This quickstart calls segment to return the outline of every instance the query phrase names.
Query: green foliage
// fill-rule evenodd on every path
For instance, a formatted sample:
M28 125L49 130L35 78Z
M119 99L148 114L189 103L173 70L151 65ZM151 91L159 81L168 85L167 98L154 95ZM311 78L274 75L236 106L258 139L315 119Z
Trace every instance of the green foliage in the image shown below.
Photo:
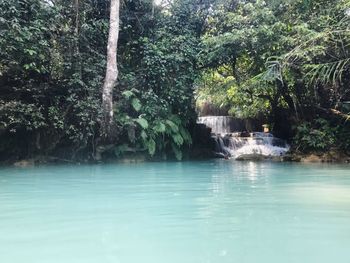
M94 147L99 118L100 103L98 99L100 95L99 88L102 84L105 59L105 43L107 28L102 20L96 21L95 14L91 2L81 3L78 17L72 1L61 0L51 4L47 1L36 0L0 1L0 82L1 122L5 128L2 139L15 139L14 131L21 134L21 142L14 140L10 148L30 148L31 154L53 154L60 148L66 148L65 155L72 158L81 151L91 151ZM89 158L90 153L84 156ZM33 150L31 144L35 144ZM36 141L32 143L34 137Z
M205 70L198 82L197 97L198 109L208 101L218 107L228 108L228 114L239 117L254 117L265 116L275 128L281 120L280 113L284 112L286 119L291 119L295 122L313 118L320 109L332 109L341 110L341 105L345 102L350 101L350 90L348 84L350 80L350 3L346 0L327 1L323 0L301 1L215 1L208 19L208 27L202 38L204 48L201 54L201 64ZM308 132L317 124L304 124L298 128L297 142L305 141L305 149L325 149L333 144L334 137L331 133L316 127L311 136ZM346 138L342 135L344 143ZM329 116L330 120L335 116Z
M267 59L277 53L282 49L290 46L291 39L283 34L288 30L288 25L279 19L273 8L264 1L248 2L238 1L233 8L225 3L219 2L209 20L209 30L203 38L205 46L202 59L203 66L210 68L210 72L214 72L209 83L211 82L210 93L207 92L208 75L204 75L199 85L199 98L206 94L217 105L225 105L230 108L231 115L242 117L256 117L262 115L268 115L271 111L275 111L278 106L283 104L275 81L271 75L278 73L278 69L271 62L269 65L265 63ZM269 74L262 75L267 66ZM213 76L220 76L219 78Z
M191 144L191 137L185 126L184 121L176 115L170 113L168 107L163 107L162 104L168 105L166 102L158 103L153 95L153 100L148 100L148 94L140 94L135 88L133 91L123 92L123 99L119 101L117 109L116 121L121 132L120 142L123 143L123 147L117 146L114 153L118 156L131 151L147 152L151 156L159 155L165 157L167 153L172 152L177 159L182 160L182 150L184 146ZM137 111L132 102L136 99L140 102L140 107ZM141 96L140 99L136 96Z
M255 117L263 115L276 123L275 113L286 110L298 120L307 119L311 108L339 109L343 102L350 101L349 83L350 79L350 31L349 0L328 1L324 0L272 1L175 0L160 6L154 5L152 0L124 0L122 4L118 54L119 78L114 94L116 123L116 154L135 151L145 151L151 156L164 156L170 152L178 159L182 159L182 149L192 141L186 128L196 119L194 97L199 109L208 102L238 117ZM99 141L99 124L101 120L101 95L100 91L105 73L108 29L108 1L92 0L78 1L78 8L73 1L63 0L50 1L38 0L8 0L0 2L0 132L2 142L12 142L0 144L0 155L5 156L9 150L14 149L16 153L64 154L68 159L82 155L85 160L91 158ZM316 124L306 124L300 130L297 140L306 141L306 148L325 149L332 144L332 135ZM307 129L315 129L315 137L307 137ZM346 129L336 134L348 134Z
M339 125L338 129L337 127L337 131L336 135L338 143L338 148L340 145L340 148L349 154L350 154L350 124L348 121L342 125Z
M46 126L45 119L42 113L40 108L33 104L24 104L20 102L15 101L11 101L7 102L0 101L0 124L3 129L8 129L12 133L16 133L19 128L24 127L27 131L31 131L37 129L43 128Z
M148 122L146 119L142 118L139 118L134 120L141 126L141 128L145 130L146 129L149 127Z
M297 132L295 138L295 144L297 145L297 149L304 151L321 151L328 150L332 146L334 146L337 140L336 137L336 128L332 128L328 122L324 119L320 118L311 123L307 122L303 123L297 127Z
M139 112L141 108L141 104L139 99L137 98L133 98L131 102L132 105L135 110L135 111Z
M78 10L73 1L63 0L52 1L32 0L10 0L0 2L0 131L2 141L14 139L15 144L10 146L20 152L22 148L30 148L31 154L64 154L66 158L74 158L80 155L85 159L91 159L99 139L99 130L101 102L100 88L105 74L106 52L108 29L108 1L90 0L78 2ZM193 92L194 82L198 74L196 67L197 58L200 48L199 23L205 19L196 12L200 6L191 1L178 1L171 7L166 7L166 12L149 0L136 1L128 0L122 2L119 48L118 53L119 73L118 85L114 93L116 105L117 143L117 153L138 149L145 150L152 156L174 151L178 158L181 147L191 141L185 128L194 117ZM21 134L22 141L17 143L14 133ZM6 147L1 147L0 155L6 153ZM34 144L34 149L28 146Z

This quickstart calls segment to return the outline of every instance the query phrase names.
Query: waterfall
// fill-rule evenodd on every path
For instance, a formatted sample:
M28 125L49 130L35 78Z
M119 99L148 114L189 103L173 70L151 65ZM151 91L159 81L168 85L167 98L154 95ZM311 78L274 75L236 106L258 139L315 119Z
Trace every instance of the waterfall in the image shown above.
M289 145L283 140L275 137L271 134L262 132L253 132L249 133L245 131L244 121L225 116L209 116L207 117L201 117L198 119L198 123L204 124L212 130L212 139L215 143L214 152L217 157L231 157L235 159L266 159L285 155L289 150Z
M198 119L198 123L200 123L204 124L212 129L212 133L221 134L226 133L230 133L231 131L231 127L230 123L232 118L231 117L223 116L208 116L206 117L199 117Z
M282 156L286 154L289 150L289 146L284 140L277 138L273 137L273 135L268 133L251 133L249 137L232 136L228 136L224 137L225 146L229 149L230 156L236 159L247 159L266 158L270 158ZM221 137L221 134L216 136Z

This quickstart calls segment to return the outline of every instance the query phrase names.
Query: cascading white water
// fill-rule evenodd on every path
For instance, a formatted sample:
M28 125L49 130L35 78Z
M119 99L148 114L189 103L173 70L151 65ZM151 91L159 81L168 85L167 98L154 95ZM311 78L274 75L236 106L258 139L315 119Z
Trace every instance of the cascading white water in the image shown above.
M200 123L204 124L212 129L212 133L220 134L229 133L231 132L231 127L230 122L232 118L228 116L207 116L205 117L199 117L198 119L198 123Z
M265 134L261 133L256 136L244 138L240 137L232 137L226 138L228 150L233 158L238 159L251 158L260 157L267 158L285 155L288 152L289 148L285 141L274 137L270 134Z
M213 136L212 137L215 141L216 147L215 152L217 156L223 156L225 157L229 156L236 159L269 158L285 155L289 150L289 145L283 140L276 138L271 134L262 132L244 133L244 136L241 136L242 127L238 125L234 125L234 119L226 116L210 116L206 117L200 117L197 122L204 124L212 129Z

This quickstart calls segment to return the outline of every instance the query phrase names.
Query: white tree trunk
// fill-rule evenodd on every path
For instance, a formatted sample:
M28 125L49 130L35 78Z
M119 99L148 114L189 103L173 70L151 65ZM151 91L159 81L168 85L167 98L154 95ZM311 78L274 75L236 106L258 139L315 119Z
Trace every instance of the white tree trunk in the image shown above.
M102 136L109 137L111 136L111 131L113 123L113 89L116 84L118 75L117 60L117 52L119 32L119 18L120 0L110 0L110 12L109 33L107 51L107 65L106 74L103 86L102 99L103 115L103 119L101 128Z

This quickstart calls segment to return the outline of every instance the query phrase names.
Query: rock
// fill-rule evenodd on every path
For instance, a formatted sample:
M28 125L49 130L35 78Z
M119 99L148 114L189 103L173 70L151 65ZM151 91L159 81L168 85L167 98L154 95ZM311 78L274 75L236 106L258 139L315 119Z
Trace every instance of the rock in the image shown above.
M138 158L135 157L135 158L128 157L130 158L122 158L117 161L118 163L131 164L142 163L147 161L147 158L143 157L145 158L136 157Z
M27 160L21 160L14 163L13 165L17 167L29 167L34 166L35 162L33 159L29 159Z
M217 158L225 158L228 156L223 153L219 152L218 152L214 152L214 157Z
M249 160L258 161L269 159L269 157L259 154L244 154L237 156L235 159L239 161L245 161Z
M97 161L101 161L103 158L103 154L107 152L112 150L115 146L114 144L109 144L111 145L101 145L96 148L96 150L94 158Z
M298 153L294 153L288 156L284 157L285 162L286 161L291 161L307 163L349 163L350 161L350 156L341 151L340 151L336 149L331 149L330 151L324 152L315 152L307 154Z
M311 154L309 155L308 155L302 158L301 161L301 162L310 163L321 163L325 161L319 156L315 154Z
M288 162L301 162L302 157L298 155L294 154L288 154L284 156L283 157L283 161Z

